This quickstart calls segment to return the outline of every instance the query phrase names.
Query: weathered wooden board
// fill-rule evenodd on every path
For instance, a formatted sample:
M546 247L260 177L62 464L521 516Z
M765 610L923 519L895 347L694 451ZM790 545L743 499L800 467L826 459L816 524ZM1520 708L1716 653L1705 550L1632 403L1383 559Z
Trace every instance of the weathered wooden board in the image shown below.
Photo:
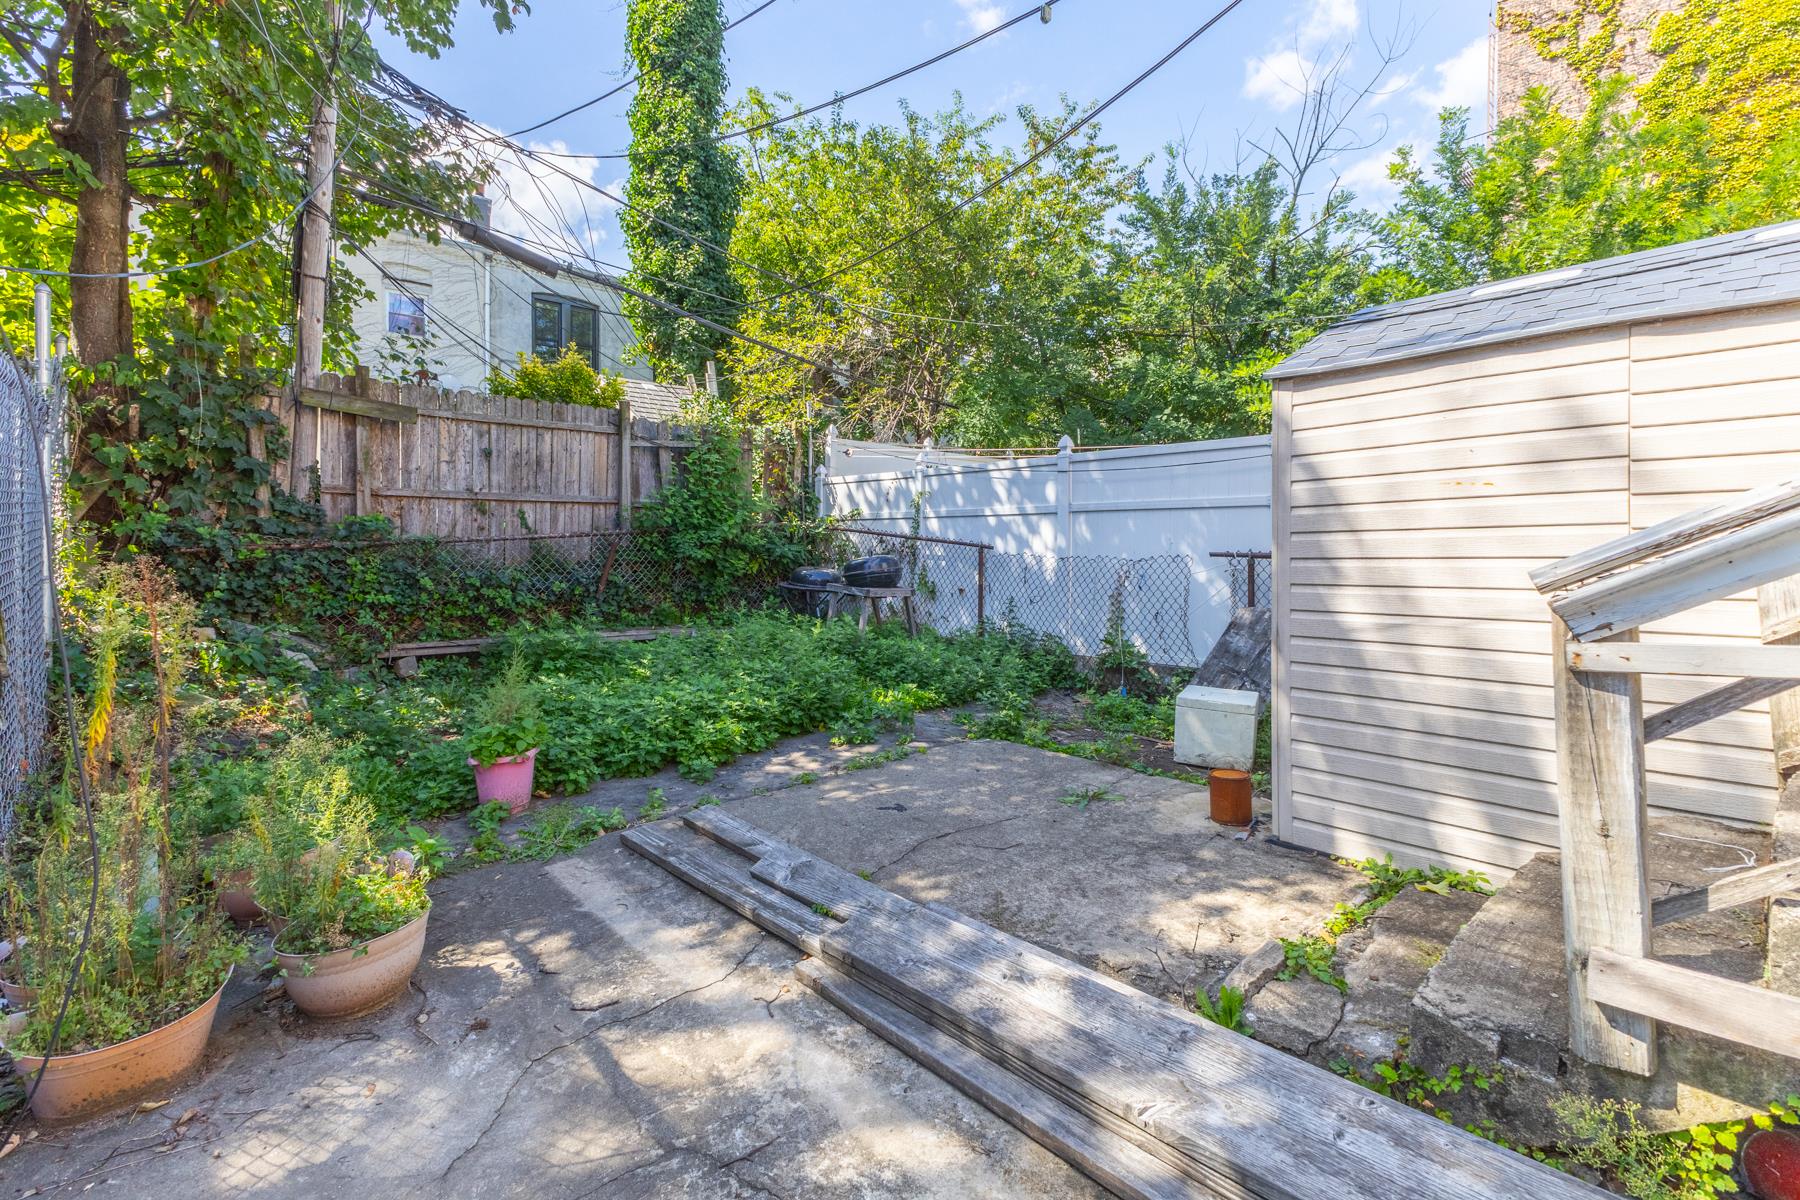
M822 905L847 921L822 932L821 956L859 981L959 1029L1005 1061L1020 1063L1180 1152L1220 1194L1263 1197L1381 1197L1386 1200L1465 1195L1501 1198L1597 1196L1602 1193L1299 1061L987 927L921 908L849 873L782 844L727 813L709 809L690 815L687 822L725 844L762 856L750 874L805 903ZM1313 1115L1305 1125L1289 1119L1298 1106Z
M1710 676L1739 676L1746 679L1785 680L1800 678L1800 645L1773 645L1677 642L1569 644L1565 651L1569 666L1579 671L1631 674L1664 674Z
M1785 1056L1800 1058L1800 998L1644 957L1597 949L1588 958L1588 990L1593 999L1614 1009L1664 1021Z
M802 983L843 1010L861 1024L1120 1197L1132 1200L1209 1200L1217 1195L1117 1133L1110 1131L947 1034L838 971L817 961L804 961L795 968Z
M1572 1048L1585 1060L1637 1075L1650 1076L1656 1071L1655 1025L1643 1015L1603 1013L1589 992L1589 954L1602 947L1642 957L1651 951L1650 912L1644 868L1648 818L1641 689L1637 675L1595 674L1574 669L1558 651L1555 675L1558 743L1557 758L1565 962L1569 986ZM1562 646L1569 633L1561 619L1550 621L1552 644ZM1630 634L1612 646L1635 647L1635 633Z
M1674 547L1654 560L1604 576L1551 597L1551 608L1566 621L1577 640L1588 641L1643 625L1800 571L1800 495L1788 502L1788 489L1800 494L1800 483L1787 483L1769 493L1764 512L1753 524L1733 525L1728 531L1697 541L1677 533L1667 535ZM1611 557L1634 552L1621 547L1611 552ZM1552 564L1561 576L1571 569ZM1743 519L1734 511L1729 520Z
M1585 1185L1149 996L1128 997L1097 981L1093 972L1051 957L1015 939L997 938L923 909L900 915L868 911L824 935L825 960L909 998L1144 1130L1206 1168L1218 1191L1270 1198L1374 1197L1402 1200L1463 1196L1546 1198L1600 1195ZM1305 1124L1290 1120L1296 1106L1312 1115Z
M1768 699L1800 685L1800 679L1779 679L1744 679L1716 688L1690 700L1670 707L1645 719L1644 738L1648 742L1667 737L1735 712L1749 704Z
M1532 582L1542 594L1567 588L1636 562L1641 562L1752 525L1771 516L1800 508L1800 478L1749 492L1735 500L1691 512L1579 552L1531 572Z
M1800 891L1800 857L1738 872L1704 887L1658 899L1652 903L1652 923L1661 925L1686 918L1758 901L1792 891Z
M1194 682L1205 686L1257 692L1265 706L1269 703L1271 683L1272 608L1235 609L1227 628L1214 645L1194 678Z
M812 955L819 954L819 937L829 918L750 877L750 860L667 821L626 830L621 836L626 846L767 931Z
M676 470L677 457L692 443L686 430L649 421L625 422L612 410L328 375L301 396L301 404L274 407L292 429L296 451L295 485L304 493L308 467L317 462L322 502L330 519L355 514L387 516L401 533L475 539L609 530L621 524L622 499L638 504L652 497ZM627 498L620 493L628 481L633 490Z

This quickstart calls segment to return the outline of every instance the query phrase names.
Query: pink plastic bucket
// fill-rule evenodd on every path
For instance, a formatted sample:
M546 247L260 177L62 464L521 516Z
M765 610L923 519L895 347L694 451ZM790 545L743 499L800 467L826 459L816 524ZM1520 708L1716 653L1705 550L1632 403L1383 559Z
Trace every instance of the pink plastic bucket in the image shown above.
M474 771L479 802L502 801L507 804L511 813L516 815L524 811L531 798L537 747L520 755L500 758L488 765L482 765L472 758L467 761Z

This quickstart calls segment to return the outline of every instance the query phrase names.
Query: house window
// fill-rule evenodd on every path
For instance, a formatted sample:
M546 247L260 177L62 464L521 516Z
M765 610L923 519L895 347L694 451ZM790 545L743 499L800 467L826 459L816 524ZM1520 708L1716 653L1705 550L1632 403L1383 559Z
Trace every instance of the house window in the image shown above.
M419 297L399 292L390 292L388 296L387 315L387 332L415 337L423 337L426 332L425 302Z
M539 295L533 297L532 334L532 350L534 355L548 360L559 357L571 345L597 369L598 311L594 306L556 296Z

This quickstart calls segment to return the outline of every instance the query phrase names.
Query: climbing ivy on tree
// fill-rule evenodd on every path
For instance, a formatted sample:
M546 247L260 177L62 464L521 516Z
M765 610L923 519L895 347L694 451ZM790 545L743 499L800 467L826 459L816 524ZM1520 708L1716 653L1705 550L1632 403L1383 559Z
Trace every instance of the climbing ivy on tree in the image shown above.
M716 141L727 83L723 60L724 13L720 0L630 0L627 15L627 43L640 75L629 117L632 135L626 209L619 216L633 265L628 282L646 293L724 325L735 325L743 296L725 257L676 232L676 228L722 247L728 245L738 210L741 174L730 154ZM723 334L629 295L622 303L638 337L637 353L665 380L700 374L722 344Z

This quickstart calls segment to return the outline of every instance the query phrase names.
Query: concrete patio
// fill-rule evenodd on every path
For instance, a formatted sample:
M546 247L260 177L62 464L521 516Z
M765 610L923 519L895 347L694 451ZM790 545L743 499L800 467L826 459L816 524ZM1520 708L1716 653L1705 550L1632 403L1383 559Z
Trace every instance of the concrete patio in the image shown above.
M429 950L408 997L382 1013L333 1025L303 1021L248 971L231 987L204 1072L154 1111L41 1130L0 1166L8 1195L73 1195L100 1184L130 1196L314 1196L347 1190L396 1196L679 1197L1062 1197L1099 1195L1089 1181L796 984L797 953L608 839L550 864L517 863L456 874L435 885ZM942 901L1171 1000L1188 997L1271 937L1300 933L1357 890L1361 876L1324 859L1234 837L1207 821L1201 789L1004 742L965 742L947 721L921 721L919 752L869 769L842 770L859 752L807 737L741 762L704 787L672 777L606 784L581 802L632 805L659 784L675 814L706 793L779 836L916 899ZM1086 787L1110 793L1081 807L1060 800Z

